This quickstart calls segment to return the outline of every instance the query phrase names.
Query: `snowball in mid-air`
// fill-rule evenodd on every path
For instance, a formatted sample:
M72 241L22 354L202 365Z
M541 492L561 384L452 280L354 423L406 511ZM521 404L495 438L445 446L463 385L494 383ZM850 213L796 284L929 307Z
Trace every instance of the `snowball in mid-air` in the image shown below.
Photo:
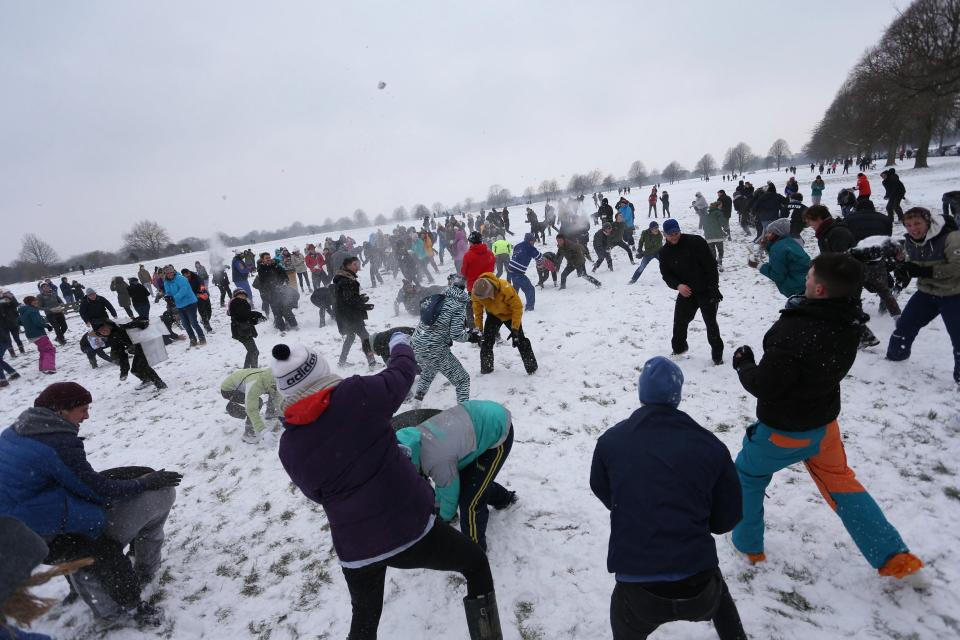
M382 81L380 81L377 86L379 87L377 88L381 90L384 89L386 87L386 83Z

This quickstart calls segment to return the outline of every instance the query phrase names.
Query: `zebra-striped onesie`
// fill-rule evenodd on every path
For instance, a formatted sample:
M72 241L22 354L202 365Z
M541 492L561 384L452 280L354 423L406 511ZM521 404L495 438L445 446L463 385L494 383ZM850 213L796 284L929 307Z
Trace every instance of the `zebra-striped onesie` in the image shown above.
M464 290L454 286L447 286L444 292L445 298L439 315L435 323L429 326L420 323L413 336L412 343L417 362L421 370L414 398L422 400L439 371L455 387L457 403L469 400L470 384L470 377L459 361L451 352L452 341L463 342L468 341L469 335L465 327L466 308L471 296Z

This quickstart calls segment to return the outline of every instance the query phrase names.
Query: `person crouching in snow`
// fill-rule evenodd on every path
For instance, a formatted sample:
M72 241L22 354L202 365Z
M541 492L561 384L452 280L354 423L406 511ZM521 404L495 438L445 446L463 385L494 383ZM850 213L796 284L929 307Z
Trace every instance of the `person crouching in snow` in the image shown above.
M506 509L517 501L516 492L509 491L495 481L512 448L514 433L510 412L502 405L492 401L467 400L415 426L407 426L396 431L396 437L418 470L433 481L441 520L450 521L459 509L461 531L487 551L485 532L489 515L488 505L498 510Z
M737 473L725 444L678 408L682 395L683 374L679 367L667 358L657 356L646 362L637 383L641 408L600 436L594 451L590 479L591 490L611 512L611 529L607 563L608 571L615 574L616 584L611 597L611 626L615 640L645 638L663 623L680 620L697 621L712 620L720 639L746 639L737 610L718 565L714 536L729 532L741 518L741 491Z
M281 398L277 392L276 383L269 368L242 368L229 375L222 383L220 389L222 397L228 401L226 412L232 417L245 420L245 427L242 439L245 443L253 444L259 441L260 434L265 430L266 426L260 412L263 405L262 396L267 395L266 419L276 418Z
M407 335L398 332L391 337L388 368L374 375L339 378L322 357L300 345L277 344L273 349L272 369L282 401L284 429L277 454L292 482L310 499L323 507L352 602L351 640L376 639L381 614L387 568L409 569L420 568L461 573L468 582L464 605L471 639L502 639L492 576L486 555L479 546L457 530L436 521L434 490L398 446L390 420L405 399L416 375L417 363Z
M904 577L919 570L924 564L909 549L865 488L857 481L847 462L837 420L841 406L840 383L854 363L860 338L859 294L863 276L863 266L849 255L825 253L813 260L805 282L805 297L793 297L764 338L764 354L758 365L749 346L738 347L731 361L744 388L757 398L757 421L748 427L736 463L743 491L743 518L733 530L732 542L753 563L764 562L764 493L775 472L802 460L825 500L836 512L866 560L883 576Z
M467 306L470 301L470 294L465 291L465 277L455 273L448 276L448 285L441 298L428 298L424 300L425 309L421 314L421 321L413 335L412 344L418 364L421 370L415 393L415 401L422 401L437 374L441 373L455 388L457 401L462 403L470 398L470 376L451 350L452 342L466 342L481 343L478 331L470 331L465 328Z
M810 259L800 243L790 235L791 223L788 218L781 218L768 225L760 245L768 252L769 260L762 265L752 259L747 262L751 268L759 268L760 273L774 282L781 294L787 297L804 294L806 274L809 270Z
M157 390L167 389L167 385L149 364L140 344L134 344L126 330L131 329L145 329L149 324L147 320L141 319L120 325L108 320L99 319L93 321L92 326L94 331L105 340L111 351L110 358L120 366L120 381L127 380L128 373L132 372L145 385L150 383L154 384ZM128 352L133 354L132 367L129 359Z
M475 325L478 329L482 327L482 336L480 357L481 363L481 374L492 373L494 366L493 347L501 327L505 324L510 333L510 337L513 346L519 350L523 364L528 374L533 374L538 366L530 341L524 334L521 324L523 309L523 305L513 287L506 281L498 278L492 273L486 273L478 277L471 291ZM486 321L484 324L484 312L486 312Z

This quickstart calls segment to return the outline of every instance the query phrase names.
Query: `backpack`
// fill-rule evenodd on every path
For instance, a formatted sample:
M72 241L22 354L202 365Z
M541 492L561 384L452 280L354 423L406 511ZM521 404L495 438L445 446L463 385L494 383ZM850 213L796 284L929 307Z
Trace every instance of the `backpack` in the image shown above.
M420 301L420 322L426 326L433 326L437 321L440 315L445 298L445 294L435 294L424 298Z

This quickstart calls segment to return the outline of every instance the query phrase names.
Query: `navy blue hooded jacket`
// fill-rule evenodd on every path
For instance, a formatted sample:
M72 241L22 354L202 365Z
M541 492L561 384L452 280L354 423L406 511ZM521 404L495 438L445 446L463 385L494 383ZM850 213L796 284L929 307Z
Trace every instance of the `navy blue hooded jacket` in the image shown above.
M611 512L611 530L608 552L608 572L638 577L689 576L719 566L712 534L722 534L732 530L742 517L742 500L739 479L728 449L721 441L683 412L665 405L650 404L638 409L627 419L607 430L599 439L594 453L590 481L591 489Z

